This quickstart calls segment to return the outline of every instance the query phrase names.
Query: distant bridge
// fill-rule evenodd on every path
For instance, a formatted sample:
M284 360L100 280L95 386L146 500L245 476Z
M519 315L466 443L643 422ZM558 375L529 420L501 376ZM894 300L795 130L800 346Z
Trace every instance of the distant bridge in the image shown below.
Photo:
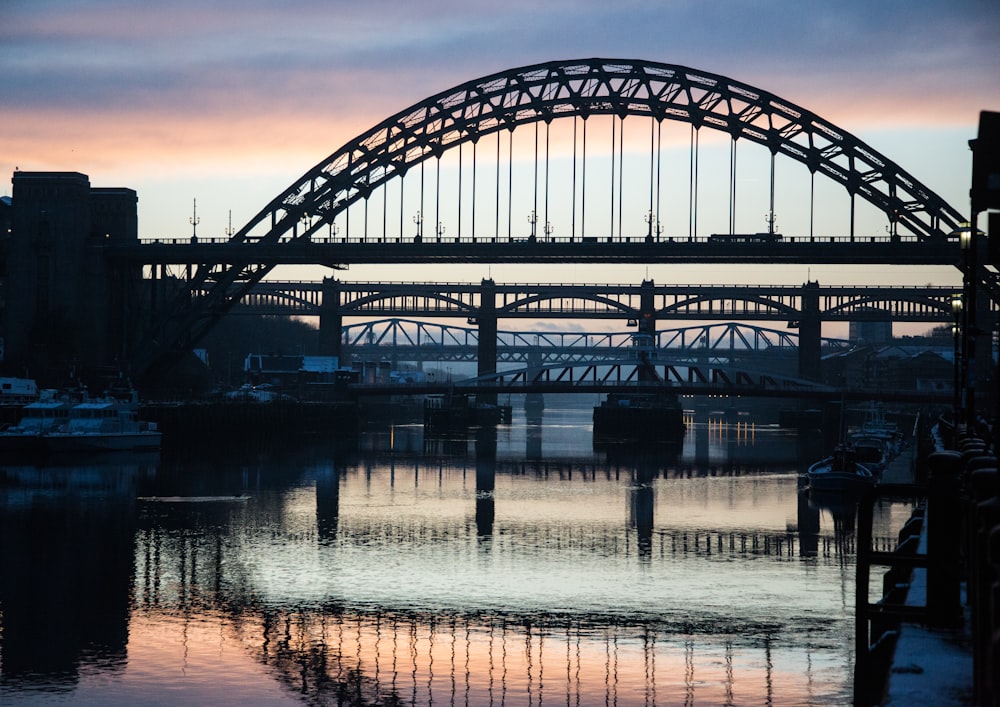
M594 362L637 357L640 352L654 358L678 357L692 362L751 357L755 354L772 354L773 363L787 367L790 360L794 363L798 348L798 335L795 331L771 329L739 323L729 322L659 330L653 338L646 340L632 332L532 331L497 331L497 363L560 362ZM439 361L476 362L479 343L479 329L475 328L392 318L351 324L343 328L343 347L353 360ZM822 345L825 351L848 349L851 344L845 339L823 338Z
M818 286L813 290L791 285L709 285L619 284L469 283L361 282L326 280L322 282L296 281L263 281L245 294L233 312L246 314L315 316L335 310L345 317L475 318L481 312L484 290L495 294L494 312L498 318L549 319L638 319L641 315L643 293L650 292L653 314L659 321L688 320L798 321L805 310L804 299L814 294L818 316L824 321L953 322L952 299L961 293L961 286ZM207 291L197 290L195 296L207 296Z

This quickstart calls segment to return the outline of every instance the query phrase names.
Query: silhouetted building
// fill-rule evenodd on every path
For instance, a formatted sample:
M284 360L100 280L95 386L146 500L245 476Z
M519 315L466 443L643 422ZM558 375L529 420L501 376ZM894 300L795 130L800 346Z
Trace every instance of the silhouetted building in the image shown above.
M6 249L6 296L3 302L2 333L4 344L3 369L29 374L38 379L58 382L72 374L93 375L99 370L112 367L120 360L136 330L141 268L116 265L108 256L108 246L137 242L137 192L126 188L92 188L86 175L75 172L16 172L12 177L13 189L9 207L10 235Z
M940 393L952 390L954 372L951 351L946 347L888 345L880 347L860 346L824 358L824 379L827 384L855 389L930 392Z
M892 341L892 321L887 320L853 321L849 322L849 340L854 344L874 346L882 346L888 344Z

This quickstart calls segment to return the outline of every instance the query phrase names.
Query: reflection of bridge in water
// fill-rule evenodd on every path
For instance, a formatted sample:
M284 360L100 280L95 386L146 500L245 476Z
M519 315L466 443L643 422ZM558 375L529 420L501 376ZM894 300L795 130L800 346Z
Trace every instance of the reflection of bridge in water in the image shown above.
M226 645L238 645L288 690L313 702L378 703L508 704L535 701L667 703L689 700L738 703L780 690L782 701L799 694L803 703L822 701L824 678L798 659L816 649L815 639L790 634L785 618L745 616L735 618L691 604L682 610L644 599L642 589L623 586L617 604L592 606L558 583L541 606L483 596L469 603L396 602L352 588L341 563L355 552L389 546L402 555L431 551L430 559L460 565L469 560L504 567L532 552L554 568L584 557L642 567L725 564L740 557L845 569L853 556L852 522L843 517L831 531L819 529L820 508L795 491L794 478L781 482L798 500L797 528L774 529L753 523L715 526L652 515L676 481L699 481L684 467L597 463L555 459L550 465L516 458L499 458L480 448L477 460L391 453L373 462L318 462L278 476L266 463L236 465L227 473L185 480L200 467L184 466L184 477L162 482L222 496L183 495L135 501L135 493L146 467L82 470L85 480L55 488L50 477L31 467L5 467L3 521L2 549L5 566L14 566L29 546L36 552L41 584L3 582L3 675L17 679L19 668L46 674L53 651L64 657L85 649L121 661L147 631L175 636L181 626L193 652L207 647L195 632ZM588 527L563 519L518 514L525 501L506 487L515 477L583 491L572 503L592 503L588 489L608 483L622 503L609 516L587 519ZM446 517L413 518L405 503L383 513L364 499L419 489L448 500ZM64 592L87 599L75 599L57 613L61 633L35 640L37 629L17 619L65 605ZM38 511L39 501L48 509L46 519L66 506L65 525L39 536L26 514ZM717 472L704 482L754 484L761 475L752 468ZM67 555L89 558L78 564L72 587L50 558ZM810 635L830 629L827 619L808 619L794 630ZM384 585L378 566L349 570L375 575L359 588ZM891 546L895 538L882 538L878 548ZM94 546L118 550L94 555Z
M817 702L809 660L804 674L789 674L786 660L777 660L772 651L810 653L811 643L790 648L778 621L731 619L700 610L696 602L681 614L655 605L612 612L596 612L568 606L558 611L511 607L412 609L362 602L323 589L314 599L283 595L281 584L257 585L257 558L244 556L240 546L256 541L247 534L241 505L221 501L205 510L201 530L174 530L161 509L141 522L136 537L134 611L154 621L163 616L224 616L219 641L232 637L288 689L314 703L504 704L551 701L590 704L603 700L618 704L673 703L685 700L738 703L780 690L783 701L800 694L803 703ZM392 547L398 550L454 543L456 558L471 554L501 565L533 548L569 555L642 557L644 562L676 562L683 556L709 562L735 554L849 565L854 551L851 534L838 523L837 535L811 528L723 530L701 527L649 529L657 479L641 480L625 468L601 471L587 464L571 473L592 484L600 475L627 480L628 521L587 530L540 519L536 522L506 519L486 536L468 506L464 518L414 520L402 514L358 519L341 502L341 489L379 472L383 481L390 468L346 465L311 469L301 483L254 511L282 518L280 533L262 541L301 557L325 552L329 575L335 579L337 557L357 547ZM398 457L387 489L417 482L432 486L440 470ZM502 492L476 493L476 516L484 495L503 508ZM516 460L498 466L533 474ZM813 549L807 549L798 534L814 534ZM803 495L801 513L819 515ZM476 472L471 468L449 470L451 475ZM818 618L812 630L823 630L826 621ZM227 516L235 525L217 524Z

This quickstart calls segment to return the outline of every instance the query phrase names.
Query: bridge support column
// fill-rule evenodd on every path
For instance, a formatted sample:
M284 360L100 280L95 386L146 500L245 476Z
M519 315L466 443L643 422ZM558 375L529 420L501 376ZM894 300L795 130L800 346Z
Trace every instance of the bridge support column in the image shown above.
M802 294L802 309L799 321L799 377L810 380L820 381L822 376L821 365L821 330L822 324L819 301L819 282L808 282L803 285Z
M323 283L319 322L319 354L326 356L337 356L343 365L342 337L343 319L340 309L340 295L339 282L333 278L324 278Z
M474 322L478 324L477 372L478 376L486 376L497 372L497 322L495 296L495 282L491 279L484 279L481 283L481 292L480 307ZM497 404L497 393L482 393L477 396L479 401L490 404Z
M638 381L643 382L650 382L660 380L655 371L655 364L652 358L654 354L656 341L656 323L654 289L654 281L645 279L641 284L640 309L638 321L638 331L639 357L641 364L638 371Z
M317 529L320 538L324 540L336 540L339 518L339 493L340 471L338 465L333 465L333 467L320 474L316 481L316 507Z
M495 516L495 502L494 498L497 445L497 428L492 425L484 425L477 430L475 445L476 469L476 499L475 515L478 539L482 540L492 536Z
M530 392L525 395L524 407L527 417L527 421L529 425L541 425L544 408L544 397L543 393L537 392ZM528 379L532 379L542 367L542 354L540 348L534 348L528 352L527 359Z

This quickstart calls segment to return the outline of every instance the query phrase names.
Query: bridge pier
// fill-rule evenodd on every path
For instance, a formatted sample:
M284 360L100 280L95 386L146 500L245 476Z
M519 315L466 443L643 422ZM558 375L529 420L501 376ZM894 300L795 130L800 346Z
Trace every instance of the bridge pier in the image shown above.
M318 475L316 482L316 507L317 531L320 538L325 541L331 541L336 539L339 520L339 494L340 472L337 466L333 464Z
M340 360L342 356L342 341L343 317L340 311L340 293L339 282L334 278L325 277L322 284L322 296L319 320L319 354L326 356L336 356Z
M495 296L495 282L491 279L483 279L481 283L481 294L480 307L472 323L478 324L477 369L477 376L486 376L496 373L497 367L497 322ZM497 404L497 393L484 393L477 396L480 401L490 404Z
M495 483L497 444L497 430L495 425L483 425L477 430L475 444L476 474L476 485L475 518L478 538L483 539L492 537L495 515Z
M799 332L799 352L798 371L799 377L809 380L818 381L822 380L821 361L821 341L822 321L820 313L819 290L819 282L811 281L804 284L802 290L802 310L798 324Z
M527 416L529 424L541 424L545 404L543 393L537 392L530 392L525 395L524 406ZM542 366L542 355L540 349L535 348L529 351L527 355L527 362L528 376L529 380L534 378L540 370Z
M651 382L660 380L655 371L655 366L650 360L650 352L655 351L656 336L655 289L654 280L642 280L640 296L640 310L638 320L638 327L639 359L641 364L638 370L638 381L643 382Z

